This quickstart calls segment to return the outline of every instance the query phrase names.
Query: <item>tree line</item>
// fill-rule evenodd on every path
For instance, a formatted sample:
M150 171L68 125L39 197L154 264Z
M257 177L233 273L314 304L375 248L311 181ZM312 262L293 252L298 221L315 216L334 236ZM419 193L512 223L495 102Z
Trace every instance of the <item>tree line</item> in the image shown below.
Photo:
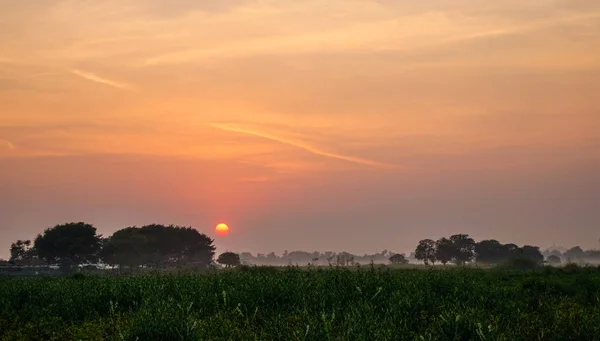
M153 224L140 227L126 227L105 238L97 233L97 229L92 225L81 222L62 224L46 229L33 240L19 240L11 244L9 264L20 266L56 266L67 269L83 265L104 264L121 268L160 268L183 267L205 268L214 266L215 247L214 240L191 227ZM255 256L248 252L236 253L226 252L218 256L216 262L228 267L243 264L279 265L294 264L304 264L345 266L369 263L380 263L407 264L411 258L427 265L439 263L444 264L453 263L459 265L474 262L485 264L499 264L515 258L527 259L535 263L559 264L564 259L571 261L583 259L600 259L600 251L596 250L585 251L578 246L567 250L563 253L557 250L548 250L542 254L539 247L530 245L503 244L493 239L476 242L467 234L458 234L436 240L424 239L419 242L414 252L408 257L402 253L396 253L386 250L372 254L356 255L346 252L337 253L330 251L323 252L285 251L281 257L272 252L267 254L259 253Z
M544 257L538 246L527 245L520 247L514 244L503 244L495 240L485 240L476 242L466 234L453 235L448 238L441 238L436 241L429 239L425 239L420 241L413 256L426 264L439 262L445 264L451 262L455 264L460 265L474 261L485 264L499 264L515 258L525 258L540 264L544 262Z
M26 266L44 265L49 266L56 266L67 269L83 265L88 265L101 263L122 268L147 267L159 268L189 266L205 268L212 264L215 251L214 240L190 227L171 225L160 225L156 224L139 227L129 227L116 231L112 236L105 238L97 233L97 229L92 225L83 222L58 225L47 229L33 240L20 240L12 243L10 252L11 256L9 262L15 265Z

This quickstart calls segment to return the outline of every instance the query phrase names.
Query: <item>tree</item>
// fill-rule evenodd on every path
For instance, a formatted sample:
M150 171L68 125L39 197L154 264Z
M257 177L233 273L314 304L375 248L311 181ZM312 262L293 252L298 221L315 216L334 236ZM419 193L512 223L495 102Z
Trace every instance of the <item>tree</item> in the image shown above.
M551 265L559 265L561 262L561 258L555 255L550 255L547 259L547 263Z
M521 253L522 257L527 258L539 264L543 263L544 259L544 257L541 252L540 253L539 247L528 245L526 245L521 248Z
M453 247L453 260L457 265L461 265L471 261L474 257L475 241L466 234L458 234L450 237Z
M393 254L389 259L389 261L393 264L408 264L409 262L406 258L404 254Z
M148 244L147 246L148 239L135 227L129 227L117 231L105 241L102 249L100 253L100 258L106 263L112 265L117 265L120 267L128 267L132 268L147 264L149 261L149 257L147 254Z
M214 240L192 228L173 225L167 226L155 224L141 227L129 227L115 232L106 242L102 251L102 259L109 264L123 266L144 266L159 267L192 265L203 267L209 266L213 260L215 248L213 244Z
M436 242L430 239L425 239L420 241L416 249L414 254L414 258L423 261L427 265L430 263L435 264L436 258Z
M339 266L346 266L351 265L355 262L354 261L355 256L347 252L342 252L336 256L336 264Z
M25 265L31 265L35 262L36 258L35 251L30 240L19 240L11 244L10 252L11 256L9 260L13 264L21 266Z
M475 244L475 258L477 262L487 264L499 264L506 261L512 257L514 257L520 249L516 245L512 244L502 244L496 240L484 240Z
M96 228L89 224L80 222L78 223L69 223L55 226L47 229L35 239L34 248L38 256L47 263L54 264L58 264L62 267L68 268L82 264L87 264L97 262L100 249L101 249L101 237L97 235Z
M231 252L225 252L218 256L217 262L224 265L229 268L230 267L232 267L237 266L241 264L240 260L240 256L238 254Z
M435 258L443 264L445 265L453 259L454 251L454 246L451 240L445 237L436 241L436 249Z
M574 260L581 259L585 257L585 253L580 246L576 246L566 251L564 254L568 259L572 259Z

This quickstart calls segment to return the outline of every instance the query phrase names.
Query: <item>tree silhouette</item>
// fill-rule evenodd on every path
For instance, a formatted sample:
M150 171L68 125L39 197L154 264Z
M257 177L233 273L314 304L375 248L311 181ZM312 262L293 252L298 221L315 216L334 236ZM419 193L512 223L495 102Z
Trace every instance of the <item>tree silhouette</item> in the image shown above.
M461 265L471 261L474 257L475 241L466 234L458 234L450 237L453 247L453 255L452 259L457 265Z
M129 227L117 231L105 241L100 254L101 259L106 263L112 265L117 265L120 267L128 267L132 268L147 264L149 261L149 257L147 254L147 239L140 231L140 229L133 227Z
M454 248L452 241L445 237L436 241L436 249L435 258L443 264L445 265L452 260L455 253Z
M354 255L351 254L347 252L340 252L336 257L336 264L339 266L345 266L352 265L354 262Z
M408 264L409 262L406 258L404 254L393 254L389 259L389 261L393 264Z
M10 256L9 262L19 266L28 265L33 265L36 260L35 250L32 246L31 240L19 240L11 244L10 252L11 258Z
M179 266L190 265L205 267L209 266L213 259L215 248L213 244L214 240L192 228L173 225L166 226L154 224L141 227L129 227L115 232L106 242L102 251L102 259L109 264L132 267L141 265L155 267Z
M561 258L555 255L550 255L547 259L547 263L551 265L559 265L561 262Z
M217 262L224 265L229 268L230 267L232 267L237 266L241 264L240 260L240 256L238 254L231 252L225 252L218 256Z
M579 245L568 250L563 254L569 259L575 260L584 258L585 257L585 253L581 247Z
M436 242L430 239L425 239L420 241L415 251L414 257L419 260L423 261L427 265L430 263L435 264L436 258Z
M476 256L475 258L477 262L487 264L498 264L506 260L511 257L512 249L512 245L510 248L502 244L496 240L484 240L475 244L475 248L474 249Z
M68 268L82 264L97 262L100 249L101 249L101 237L97 235L96 228L89 224L80 222L60 225L47 229L35 239L34 247L38 257L51 264L57 264L64 268Z
M528 245L526 245L521 248L521 256L525 258L527 258L539 264L543 263L544 259L544 257L541 252L540 253L539 247Z

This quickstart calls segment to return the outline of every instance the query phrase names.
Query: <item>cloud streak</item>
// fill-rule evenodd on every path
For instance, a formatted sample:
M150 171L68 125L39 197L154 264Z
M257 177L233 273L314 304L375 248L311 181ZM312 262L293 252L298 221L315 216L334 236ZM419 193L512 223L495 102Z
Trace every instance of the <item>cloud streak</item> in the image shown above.
M325 151L319 148L310 145L304 142L292 140L287 138L274 135L267 132L263 132L238 126L228 124L216 123L210 123L209 126L225 131L254 136L266 139L298 148L304 150L313 154L325 157L378 168L398 168L398 166L379 162L373 160L330 152Z
M69 71L73 74L87 80L98 83L110 86L116 88L124 90L137 92L138 90L132 85L107 79L99 76L93 73L80 70L76 69L70 69Z
M16 147L9 141L8 140L0 139L0 147L2 147L4 149L12 150L16 150Z

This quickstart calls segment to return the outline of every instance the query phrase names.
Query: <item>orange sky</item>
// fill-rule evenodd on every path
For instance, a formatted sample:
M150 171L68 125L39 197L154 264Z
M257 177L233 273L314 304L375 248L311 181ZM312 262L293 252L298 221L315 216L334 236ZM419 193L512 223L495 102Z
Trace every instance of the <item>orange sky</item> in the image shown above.
M233 230L228 239L216 241L219 248L259 251L332 249L365 252L383 248L409 252L419 239L466 231L476 237L546 246L553 242L597 247L600 213L591 204L600 200L600 3L594 0L486 1L482 0L353 0L111 1L0 1L0 256L6 256L11 240L31 237L48 226L78 219L95 224L104 235L128 225L156 222L192 225L210 234L217 222L227 221Z

